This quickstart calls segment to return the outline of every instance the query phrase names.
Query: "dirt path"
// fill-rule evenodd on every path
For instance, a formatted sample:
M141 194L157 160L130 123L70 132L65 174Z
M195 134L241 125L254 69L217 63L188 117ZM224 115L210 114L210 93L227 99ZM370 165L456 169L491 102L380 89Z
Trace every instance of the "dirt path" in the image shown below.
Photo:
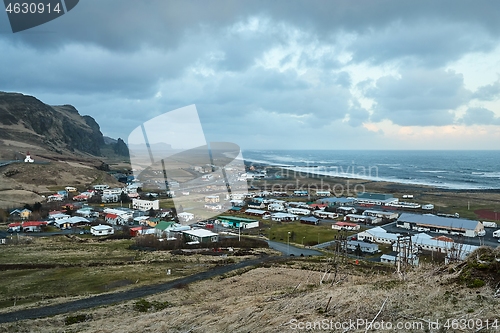
M144 286L130 290L115 293L103 294L88 298L54 305L28 309L5 313L0 314L0 323L4 323L13 322L21 320L40 318L102 306L144 297L154 294L164 292L180 286L207 279L230 272L234 270L259 264L271 261L277 260L281 257L274 257L264 256L259 258L248 260L233 264L214 268L210 270L161 284Z

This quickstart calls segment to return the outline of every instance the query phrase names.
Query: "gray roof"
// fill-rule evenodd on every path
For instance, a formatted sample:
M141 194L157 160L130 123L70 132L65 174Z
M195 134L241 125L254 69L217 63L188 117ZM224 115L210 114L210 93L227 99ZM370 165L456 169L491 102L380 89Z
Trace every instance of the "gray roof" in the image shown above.
M351 203L355 201L356 200L354 198L334 197L331 198L323 198L319 200L322 203Z
M315 223L319 221L319 219L315 217L309 216L308 217L304 217L300 218L300 221L310 221Z
M357 197L360 199L366 199L381 200L385 200L393 198L393 195L391 194L373 193L365 192L363 193L358 193Z
M357 246L358 244L363 248L370 248L379 250L378 249L378 245L373 243L369 243L360 241L348 240L347 242L348 246Z
M396 220L399 222L404 222L413 223L421 225L429 225L439 227L452 228L473 230L478 226L479 221L471 220L456 218L444 217L426 214L426 215L404 213Z

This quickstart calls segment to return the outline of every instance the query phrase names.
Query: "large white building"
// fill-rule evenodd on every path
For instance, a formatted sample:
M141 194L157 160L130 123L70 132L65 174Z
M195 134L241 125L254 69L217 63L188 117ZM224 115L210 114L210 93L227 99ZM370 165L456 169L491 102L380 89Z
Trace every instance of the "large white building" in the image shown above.
M428 214L421 215L417 214L403 213L397 220L396 226L413 230L427 230L440 233L456 235L462 235L468 237L475 237L479 235L484 235L485 232L483 224L479 221L456 218L444 217Z
M132 199L132 202L133 208L139 210L144 211L148 211L151 209L155 210L159 210L159 200L154 200L152 201L148 200L136 199Z

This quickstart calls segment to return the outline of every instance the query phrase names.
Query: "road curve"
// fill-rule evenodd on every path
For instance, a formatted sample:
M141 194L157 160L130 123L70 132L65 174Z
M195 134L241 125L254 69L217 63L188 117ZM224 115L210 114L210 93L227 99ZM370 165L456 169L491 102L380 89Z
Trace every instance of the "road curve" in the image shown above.
M234 270L280 259L280 257L263 256L258 258L244 261L237 263L223 266L219 266L209 270L165 283L144 286L129 290L113 293L103 294L87 298L69 302L47 306L16 311L0 314L0 323L7 323L22 320L41 318L51 316L97 307L144 297L155 294L167 291L180 285L184 285L207 279L230 272Z

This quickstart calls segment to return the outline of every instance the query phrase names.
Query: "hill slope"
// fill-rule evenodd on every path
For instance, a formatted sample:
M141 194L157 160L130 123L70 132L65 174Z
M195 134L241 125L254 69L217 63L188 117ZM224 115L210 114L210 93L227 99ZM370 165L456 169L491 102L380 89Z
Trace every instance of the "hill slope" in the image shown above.
M31 150L35 153L54 153L62 155L97 156L101 155L100 147L104 145L104 138L96 121L91 116L81 116L72 105L50 106L33 97L17 93L0 92L0 137L2 148L0 152L0 159L11 159L20 158L16 154L20 151Z

